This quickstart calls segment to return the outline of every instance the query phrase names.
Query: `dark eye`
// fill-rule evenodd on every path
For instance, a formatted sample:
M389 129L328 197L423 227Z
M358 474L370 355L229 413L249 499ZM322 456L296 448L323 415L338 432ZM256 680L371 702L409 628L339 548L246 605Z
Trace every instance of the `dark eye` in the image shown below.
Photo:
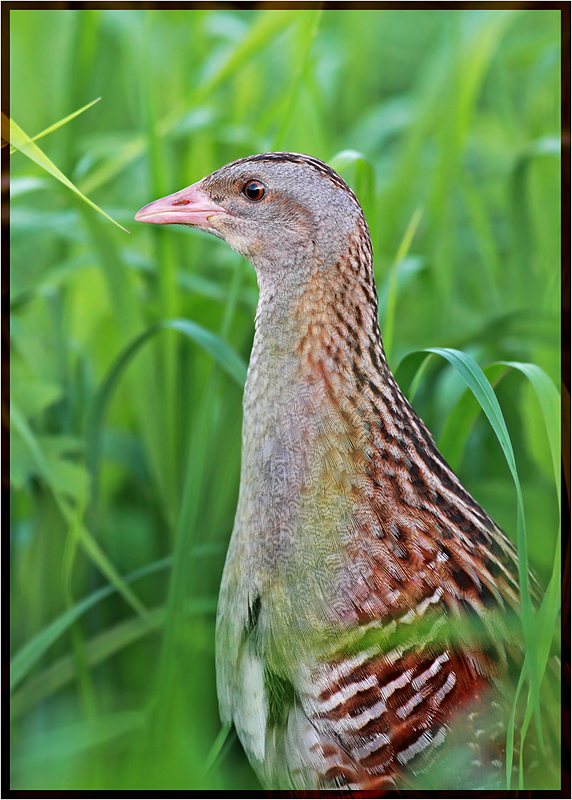
M265 188L263 184L259 181L255 180L251 180L244 186L243 191L246 197L252 201L257 201L261 200L265 193Z

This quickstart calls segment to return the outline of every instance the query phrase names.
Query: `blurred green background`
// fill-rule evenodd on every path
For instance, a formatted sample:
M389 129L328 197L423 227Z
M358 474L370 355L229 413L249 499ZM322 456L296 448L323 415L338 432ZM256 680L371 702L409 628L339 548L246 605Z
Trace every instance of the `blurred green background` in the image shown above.
M218 586L238 495L242 383L252 339L257 292L254 270L223 243L182 227L154 228L132 221L143 204L188 185L230 160L258 152L282 149L309 153L335 166L360 196L372 233L382 329L393 369L412 350L432 346L461 348L484 367L498 361L534 362L559 386L560 12L552 10L244 10L231 5L191 10L14 10L10 11L11 117L31 137L100 96L100 102L37 142L40 148L83 192L132 233L114 227L20 152L11 155L11 523L13 695L12 788L29 790L254 789L258 784L232 734L209 770L221 742L214 679L214 623ZM504 457L485 417L462 416L464 383L446 361L432 358L413 401L467 487L514 540L515 490ZM558 523L556 484L540 408L530 385L518 370L508 370L496 388L515 451L526 508L530 560L545 586L553 569ZM189 319L195 325L153 329L156 322ZM136 353L127 346L148 330Z

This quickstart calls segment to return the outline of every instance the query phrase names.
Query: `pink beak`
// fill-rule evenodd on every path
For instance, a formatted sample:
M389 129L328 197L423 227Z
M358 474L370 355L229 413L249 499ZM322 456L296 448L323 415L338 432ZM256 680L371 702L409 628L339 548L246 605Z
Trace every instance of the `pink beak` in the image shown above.
M213 215L219 213L226 213L226 209L214 203L209 196L198 188L199 182L170 195L157 200L143 207L135 216L135 220L143 222L158 224L181 224L204 227L212 227L208 219Z

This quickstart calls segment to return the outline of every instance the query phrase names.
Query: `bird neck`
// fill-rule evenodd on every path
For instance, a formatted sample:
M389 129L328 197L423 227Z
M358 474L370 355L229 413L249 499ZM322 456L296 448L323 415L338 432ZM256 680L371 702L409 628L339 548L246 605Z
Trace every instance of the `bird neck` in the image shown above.
M324 368L328 375L343 379L345 374L355 382L356 362L365 362L365 368L372 372L370 379L383 380L389 373L379 330L377 296L373 272L371 242L365 221L362 217L349 237L345 254L341 257L308 248L298 253L299 262L289 264L278 273L276 268L257 269L260 293L251 362L265 361L265 367L274 371L280 362L278 384L290 381L294 369L298 379L312 381Z
M327 264L314 258L305 281L288 286L289 276L267 285L259 270L260 299L257 312L255 333L244 396L243 475L268 471L261 462L278 460L288 465L280 490L285 499L298 496L304 476L321 454L325 419L329 438L339 436L345 441L361 442L368 427L381 423L393 431L392 412L404 400L389 370L383 349L377 318L377 302L369 239L362 236L350 239L346 256Z

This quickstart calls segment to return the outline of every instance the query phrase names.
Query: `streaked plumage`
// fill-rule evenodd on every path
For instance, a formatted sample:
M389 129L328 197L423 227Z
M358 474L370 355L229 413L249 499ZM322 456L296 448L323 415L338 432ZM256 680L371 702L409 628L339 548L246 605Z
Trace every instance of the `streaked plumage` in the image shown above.
M379 331L370 237L360 203L344 181L323 162L297 153L268 153L233 162L186 189L143 208L136 217L144 221L193 225L220 237L255 265L260 291L255 335L244 396L243 446L240 496L220 592L217 632L217 677L222 720L233 724L260 780L269 788L324 789L333 787L376 790L415 785L425 772L438 789L503 787L506 706L502 689L511 616L518 612L517 556L510 542L459 482L438 451L429 432L400 391L387 365Z

